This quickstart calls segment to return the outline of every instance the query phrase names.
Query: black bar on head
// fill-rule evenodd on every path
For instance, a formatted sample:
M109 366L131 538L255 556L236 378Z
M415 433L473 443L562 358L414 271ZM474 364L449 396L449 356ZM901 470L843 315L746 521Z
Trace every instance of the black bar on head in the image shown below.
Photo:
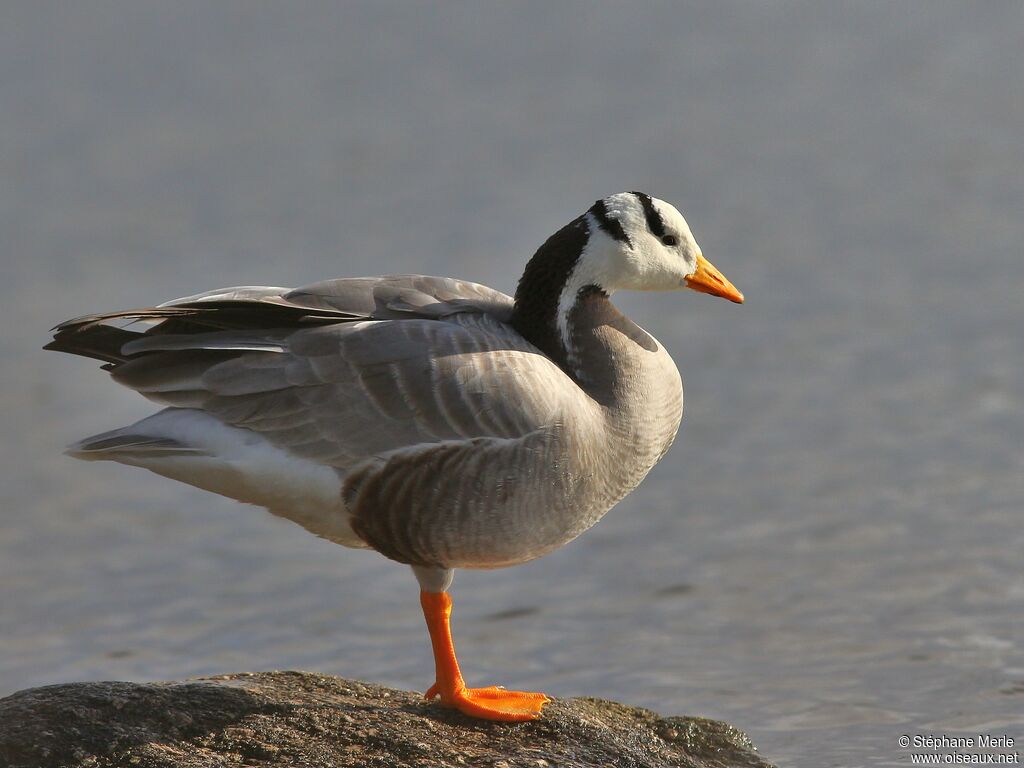
M609 216L604 200L599 200L591 207L590 211L598 222L600 229L614 239L623 242L632 247L632 242L624 230L620 221Z
M667 233L665 227L662 217L654 205L651 196L640 192L632 192L639 200L643 208L648 228L659 239Z

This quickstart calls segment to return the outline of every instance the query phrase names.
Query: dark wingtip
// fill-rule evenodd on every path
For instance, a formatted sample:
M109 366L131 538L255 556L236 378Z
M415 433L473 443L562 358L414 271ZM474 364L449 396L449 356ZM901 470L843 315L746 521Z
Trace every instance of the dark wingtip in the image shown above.
M106 364L114 364L123 362L125 358L119 351L125 342L135 335L122 330L79 320L73 320L61 324L54 329L54 338L42 346L42 350L62 352L98 360Z

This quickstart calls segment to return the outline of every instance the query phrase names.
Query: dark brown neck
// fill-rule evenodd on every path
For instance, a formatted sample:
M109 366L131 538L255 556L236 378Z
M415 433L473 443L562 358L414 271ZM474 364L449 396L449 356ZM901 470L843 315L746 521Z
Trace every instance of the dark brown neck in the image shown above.
M558 307L561 294L588 240L589 232L586 219L581 216L551 236L538 250L527 265L517 287L511 322L516 331L564 368L566 360L566 353L558 331Z
M560 300L590 236L587 218L581 216L548 239L538 250L528 264L517 288L511 323L518 332L558 365L596 400L610 406L621 393L623 377L629 377L634 356L644 351L650 352L658 348L652 338L615 308L604 291L597 285L586 285L579 290L565 318L558 317Z

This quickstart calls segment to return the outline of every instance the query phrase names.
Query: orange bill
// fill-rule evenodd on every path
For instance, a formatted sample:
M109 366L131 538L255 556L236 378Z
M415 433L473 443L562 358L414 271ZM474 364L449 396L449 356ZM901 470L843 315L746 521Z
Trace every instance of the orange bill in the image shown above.
M694 274L686 278L686 286L696 291L724 298L736 303L744 303L744 296L730 281L723 276L719 270L702 256L697 256L697 268Z

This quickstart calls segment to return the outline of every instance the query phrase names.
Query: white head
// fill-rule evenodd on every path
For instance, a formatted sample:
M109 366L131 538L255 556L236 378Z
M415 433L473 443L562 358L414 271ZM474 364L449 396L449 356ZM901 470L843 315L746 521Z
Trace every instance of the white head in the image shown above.
M595 288L607 296L621 289L661 291L688 288L743 303L743 295L704 258L683 216L671 204L638 192L624 192L598 201L585 213L550 237L530 260L516 291L513 323L521 333L550 354L558 347L568 348L568 319L571 310L582 295Z
M585 215L590 234L569 281L577 290L587 285L596 285L609 295L619 289L663 291L690 288L711 292L739 303L743 301L742 295L704 259L685 219L675 207L668 203L640 192L625 192L597 201Z

